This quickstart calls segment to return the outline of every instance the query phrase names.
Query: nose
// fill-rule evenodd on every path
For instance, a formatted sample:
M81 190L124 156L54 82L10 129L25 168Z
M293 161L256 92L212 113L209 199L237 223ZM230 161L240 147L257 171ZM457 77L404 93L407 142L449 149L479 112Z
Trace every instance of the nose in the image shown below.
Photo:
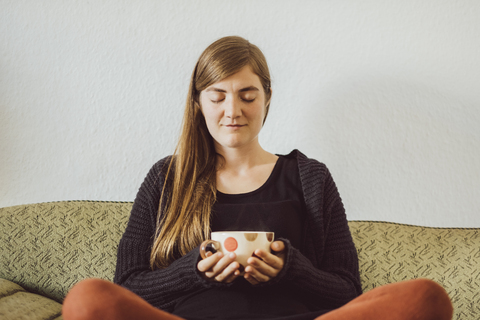
M225 102L225 106L224 113L226 117L231 119L235 119L241 116L242 115L241 102L239 101L235 98L231 98L226 104Z

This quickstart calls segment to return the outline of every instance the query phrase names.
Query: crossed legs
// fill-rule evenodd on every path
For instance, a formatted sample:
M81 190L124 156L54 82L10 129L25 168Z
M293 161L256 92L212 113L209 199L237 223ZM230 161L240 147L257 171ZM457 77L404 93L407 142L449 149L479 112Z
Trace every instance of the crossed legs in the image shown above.
M452 320L453 308L447 293L441 286L431 280L423 279L417 279L391 284L376 288L365 293L343 306L319 317L314 320L372 320L376 319L403 320ZM137 295L124 288L110 282L98 279L87 279L74 286L65 299L63 306L63 316L65 320L102 319L120 320L125 319L165 320L181 320L184 319L166 312L154 307Z

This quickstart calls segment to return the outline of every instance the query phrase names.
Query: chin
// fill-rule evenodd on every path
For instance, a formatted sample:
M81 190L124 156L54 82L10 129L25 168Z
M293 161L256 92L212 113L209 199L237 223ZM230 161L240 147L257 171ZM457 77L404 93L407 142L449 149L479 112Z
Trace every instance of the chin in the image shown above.
M222 148L226 148L233 149L241 147L245 145L245 143L241 141L223 141L219 143L218 143Z

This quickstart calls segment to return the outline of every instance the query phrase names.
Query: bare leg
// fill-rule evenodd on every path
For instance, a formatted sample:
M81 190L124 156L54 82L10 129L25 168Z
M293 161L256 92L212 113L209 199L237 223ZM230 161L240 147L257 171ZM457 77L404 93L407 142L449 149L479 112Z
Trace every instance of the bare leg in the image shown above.
M316 320L373 320L377 319L402 320L452 320L453 308L449 297L444 289L439 285L431 280L423 279L417 279L391 284L376 288L363 294L340 308L316 318Z
M65 320L95 319L103 319L107 320L112 319L121 320L134 319L157 320L183 320L181 318L158 309L154 307L137 295L122 287L105 280L97 279L88 279L80 282L72 288L66 297L62 309L63 316Z

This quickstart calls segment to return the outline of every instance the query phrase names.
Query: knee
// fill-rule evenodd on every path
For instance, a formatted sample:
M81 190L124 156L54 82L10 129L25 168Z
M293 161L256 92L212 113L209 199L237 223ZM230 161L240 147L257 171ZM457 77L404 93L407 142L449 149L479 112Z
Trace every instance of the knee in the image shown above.
M110 304L116 300L111 298L115 291L114 289L115 285L108 281L100 279L86 279L74 285L67 295L63 303L62 312L64 319L69 320L94 319L102 319L101 313Z
M423 309L425 315L432 315L429 319L442 320L450 320L453 315L453 307L450 299L444 288L434 281L427 279L417 279L411 281L412 290L415 294L418 305L418 308Z

